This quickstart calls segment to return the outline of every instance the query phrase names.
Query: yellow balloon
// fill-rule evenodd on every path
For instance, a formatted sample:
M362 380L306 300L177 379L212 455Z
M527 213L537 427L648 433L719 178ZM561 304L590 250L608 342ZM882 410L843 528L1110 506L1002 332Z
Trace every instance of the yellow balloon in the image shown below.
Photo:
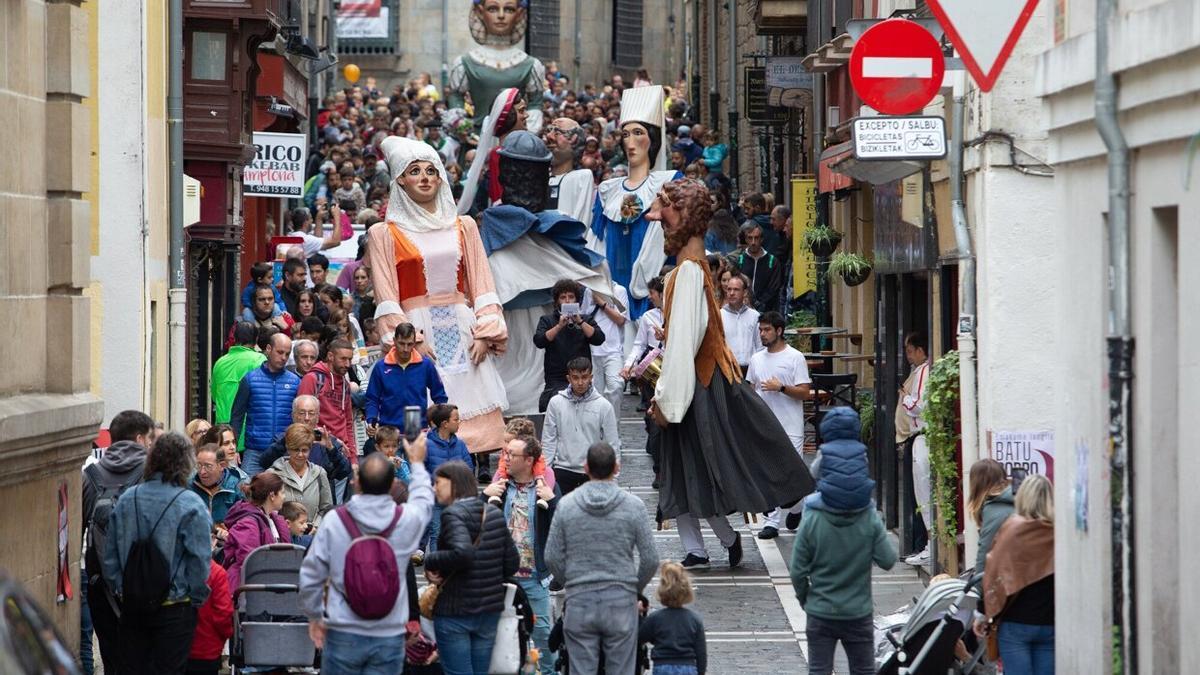
M360 69L356 64L346 64L343 69L343 74L346 80L351 84L356 83L359 79L361 74Z

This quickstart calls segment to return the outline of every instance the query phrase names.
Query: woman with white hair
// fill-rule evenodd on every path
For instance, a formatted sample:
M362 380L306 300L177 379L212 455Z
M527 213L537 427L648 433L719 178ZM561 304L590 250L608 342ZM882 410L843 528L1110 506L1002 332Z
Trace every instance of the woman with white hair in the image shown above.
M391 136L381 144L393 178L385 221L370 228L366 261L380 312L388 301L398 304L399 310L377 315L379 335L391 335L398 324L408 322L418 329L418 345L413 358L433 358L450 400L458 404L462 423L459 433L472 452L487 452L502 447L505 426L501 411L508 406L505 389L492 358L505 350L508 332L488 261L475 221L468 216L458 216L441 156L428 144Z

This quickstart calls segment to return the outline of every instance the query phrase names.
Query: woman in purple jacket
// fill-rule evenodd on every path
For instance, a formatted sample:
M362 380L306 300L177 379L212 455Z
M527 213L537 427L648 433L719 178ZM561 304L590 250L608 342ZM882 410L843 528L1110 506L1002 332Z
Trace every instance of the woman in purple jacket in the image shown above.
M251 552L261 546L276 543L292 543L287 522L278 512L284 502L283 481L278 475L270 472L264 472L255 476L243 489L247 499L235 504L226 515L225 522L228 532L224 550L224 563L228 571L229 588L234 593L240 584L242 566Z

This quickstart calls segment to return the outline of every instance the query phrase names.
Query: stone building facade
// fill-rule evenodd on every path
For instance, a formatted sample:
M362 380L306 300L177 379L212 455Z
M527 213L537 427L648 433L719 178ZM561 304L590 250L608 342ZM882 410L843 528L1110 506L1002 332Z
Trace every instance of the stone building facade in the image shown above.
M0 304L0 342L7 346L0 357L0 505L0 540L6 543L0 556L0 569L25 585L54 620L71 646L78 642L78 592L80 470L102 416L102 402L90 393L90 345L98 329L89 322L89 300L82 291L89 286L89 257L97 214L94 109L88 102L93 95L96 45L92 31L97 3L47 2L40 0L15 0L0 4L0 25L5 26L5 49L0 50L0 106L11 112L0 139L7 150L0 159ZM71 601L57 602L59 489L67 487L68 538L66 559L75 596Z

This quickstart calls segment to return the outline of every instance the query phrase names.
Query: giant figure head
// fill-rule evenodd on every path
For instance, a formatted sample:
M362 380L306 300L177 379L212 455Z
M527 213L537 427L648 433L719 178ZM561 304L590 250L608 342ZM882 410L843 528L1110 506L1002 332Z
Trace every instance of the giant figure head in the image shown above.
M505 45L516 45L524 40L527 24L527 16L528 0L474 0L469 20L472 37L478 44Z
M503 204L521 207L533 213L538 213L545 210L548 198L550 172L552 156L543 141L534 134L527 131L514 131L507 136L498 152L500 156L500 171L499 178L503 191Z

